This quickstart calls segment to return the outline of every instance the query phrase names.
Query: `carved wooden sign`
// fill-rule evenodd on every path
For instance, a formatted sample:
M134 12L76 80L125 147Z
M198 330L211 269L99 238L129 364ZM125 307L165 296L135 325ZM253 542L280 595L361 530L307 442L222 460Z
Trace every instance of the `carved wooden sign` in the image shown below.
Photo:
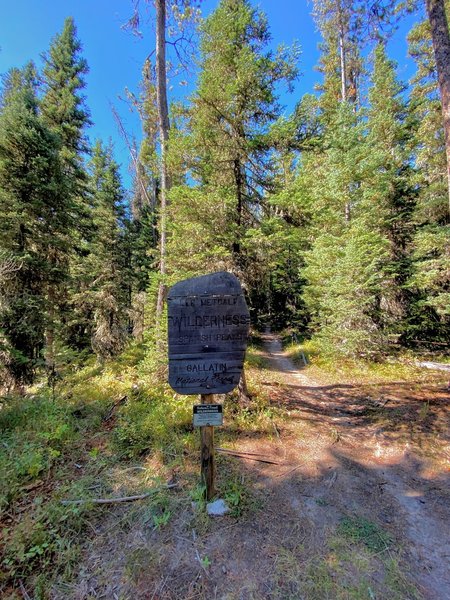
M226 272L220 272L194 278L179 282L171 288L168 297L169 383L176 392L187 395L202 394L227 393L237 386L242 371L249 330L250 319L248 310L239 280L233 274Z

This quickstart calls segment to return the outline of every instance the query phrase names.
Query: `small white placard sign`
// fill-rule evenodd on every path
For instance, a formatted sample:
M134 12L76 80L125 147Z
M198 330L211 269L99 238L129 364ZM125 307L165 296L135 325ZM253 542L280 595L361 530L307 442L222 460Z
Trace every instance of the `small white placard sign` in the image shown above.
M222 405L218 404L202 404L200 405L194 405L193 410L193 425L197 427L208 426L223 426L223 416Z

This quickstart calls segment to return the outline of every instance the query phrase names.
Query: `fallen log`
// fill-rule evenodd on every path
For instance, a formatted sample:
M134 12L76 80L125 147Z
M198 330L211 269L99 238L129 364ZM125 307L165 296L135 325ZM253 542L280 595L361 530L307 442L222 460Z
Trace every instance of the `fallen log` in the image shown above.
M441 370L450 372L450 364L433 362L429 361L417 361L414 363L418 366L423 367L429 369Z
M156 488L146 493L137 495L121 497L111 498L84 499L70 500L62 500L61 504L65 505L96 504L111 504L129 502L144 499L163 489L171 489L179 486L177 485L179 484L173 483L162 487Z
M239 458L260 462L268 464L280 465L284 465L286 463L271 460L267 458L258 458L258 456L265 456L263 455L259 455L251 453L246 453L233 451L221 448L216 448L217 452L226 454L234 457Z

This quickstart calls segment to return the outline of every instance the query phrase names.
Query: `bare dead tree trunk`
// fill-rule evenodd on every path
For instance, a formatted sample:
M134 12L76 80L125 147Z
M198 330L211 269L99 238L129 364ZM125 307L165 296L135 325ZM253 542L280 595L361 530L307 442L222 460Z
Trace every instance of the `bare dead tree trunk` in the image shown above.
M340 64L341 76L341 98L344 103L347 99L347 93L346 70L346 60L344 44L344 36L342 26L340 26L339 39Z
M445 0L426 0L426 8L431 29L432 41L437 70L442 107L447 163L447 177L449 192L449 212L450 210L450 38L449 27L445 7Z
M156 313L157 322L159 323L163 308L166 289L164 279L166 272L166 249L167 227L167 206L168 202L167 195L170 188L170 183L167 165L167 157L169 133L170 126L168 109L167 90L166 47L165 37L166 29L166 0L156 0L156 56L157 100L158 122L161 154L160 159L161 163L160 202L160 269L161 281L159 286Z

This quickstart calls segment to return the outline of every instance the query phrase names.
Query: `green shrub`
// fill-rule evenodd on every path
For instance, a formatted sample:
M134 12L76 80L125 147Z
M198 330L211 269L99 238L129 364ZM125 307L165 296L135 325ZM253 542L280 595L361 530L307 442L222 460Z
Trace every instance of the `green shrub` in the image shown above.
M121 410L114 434L116 443L121 451L130 458L134 458L149 450L164 450L177 444L180 440L174 434L178 431L191 428L191 400L162 390L160 394L147 397L140 397L136 399L130 399Z

